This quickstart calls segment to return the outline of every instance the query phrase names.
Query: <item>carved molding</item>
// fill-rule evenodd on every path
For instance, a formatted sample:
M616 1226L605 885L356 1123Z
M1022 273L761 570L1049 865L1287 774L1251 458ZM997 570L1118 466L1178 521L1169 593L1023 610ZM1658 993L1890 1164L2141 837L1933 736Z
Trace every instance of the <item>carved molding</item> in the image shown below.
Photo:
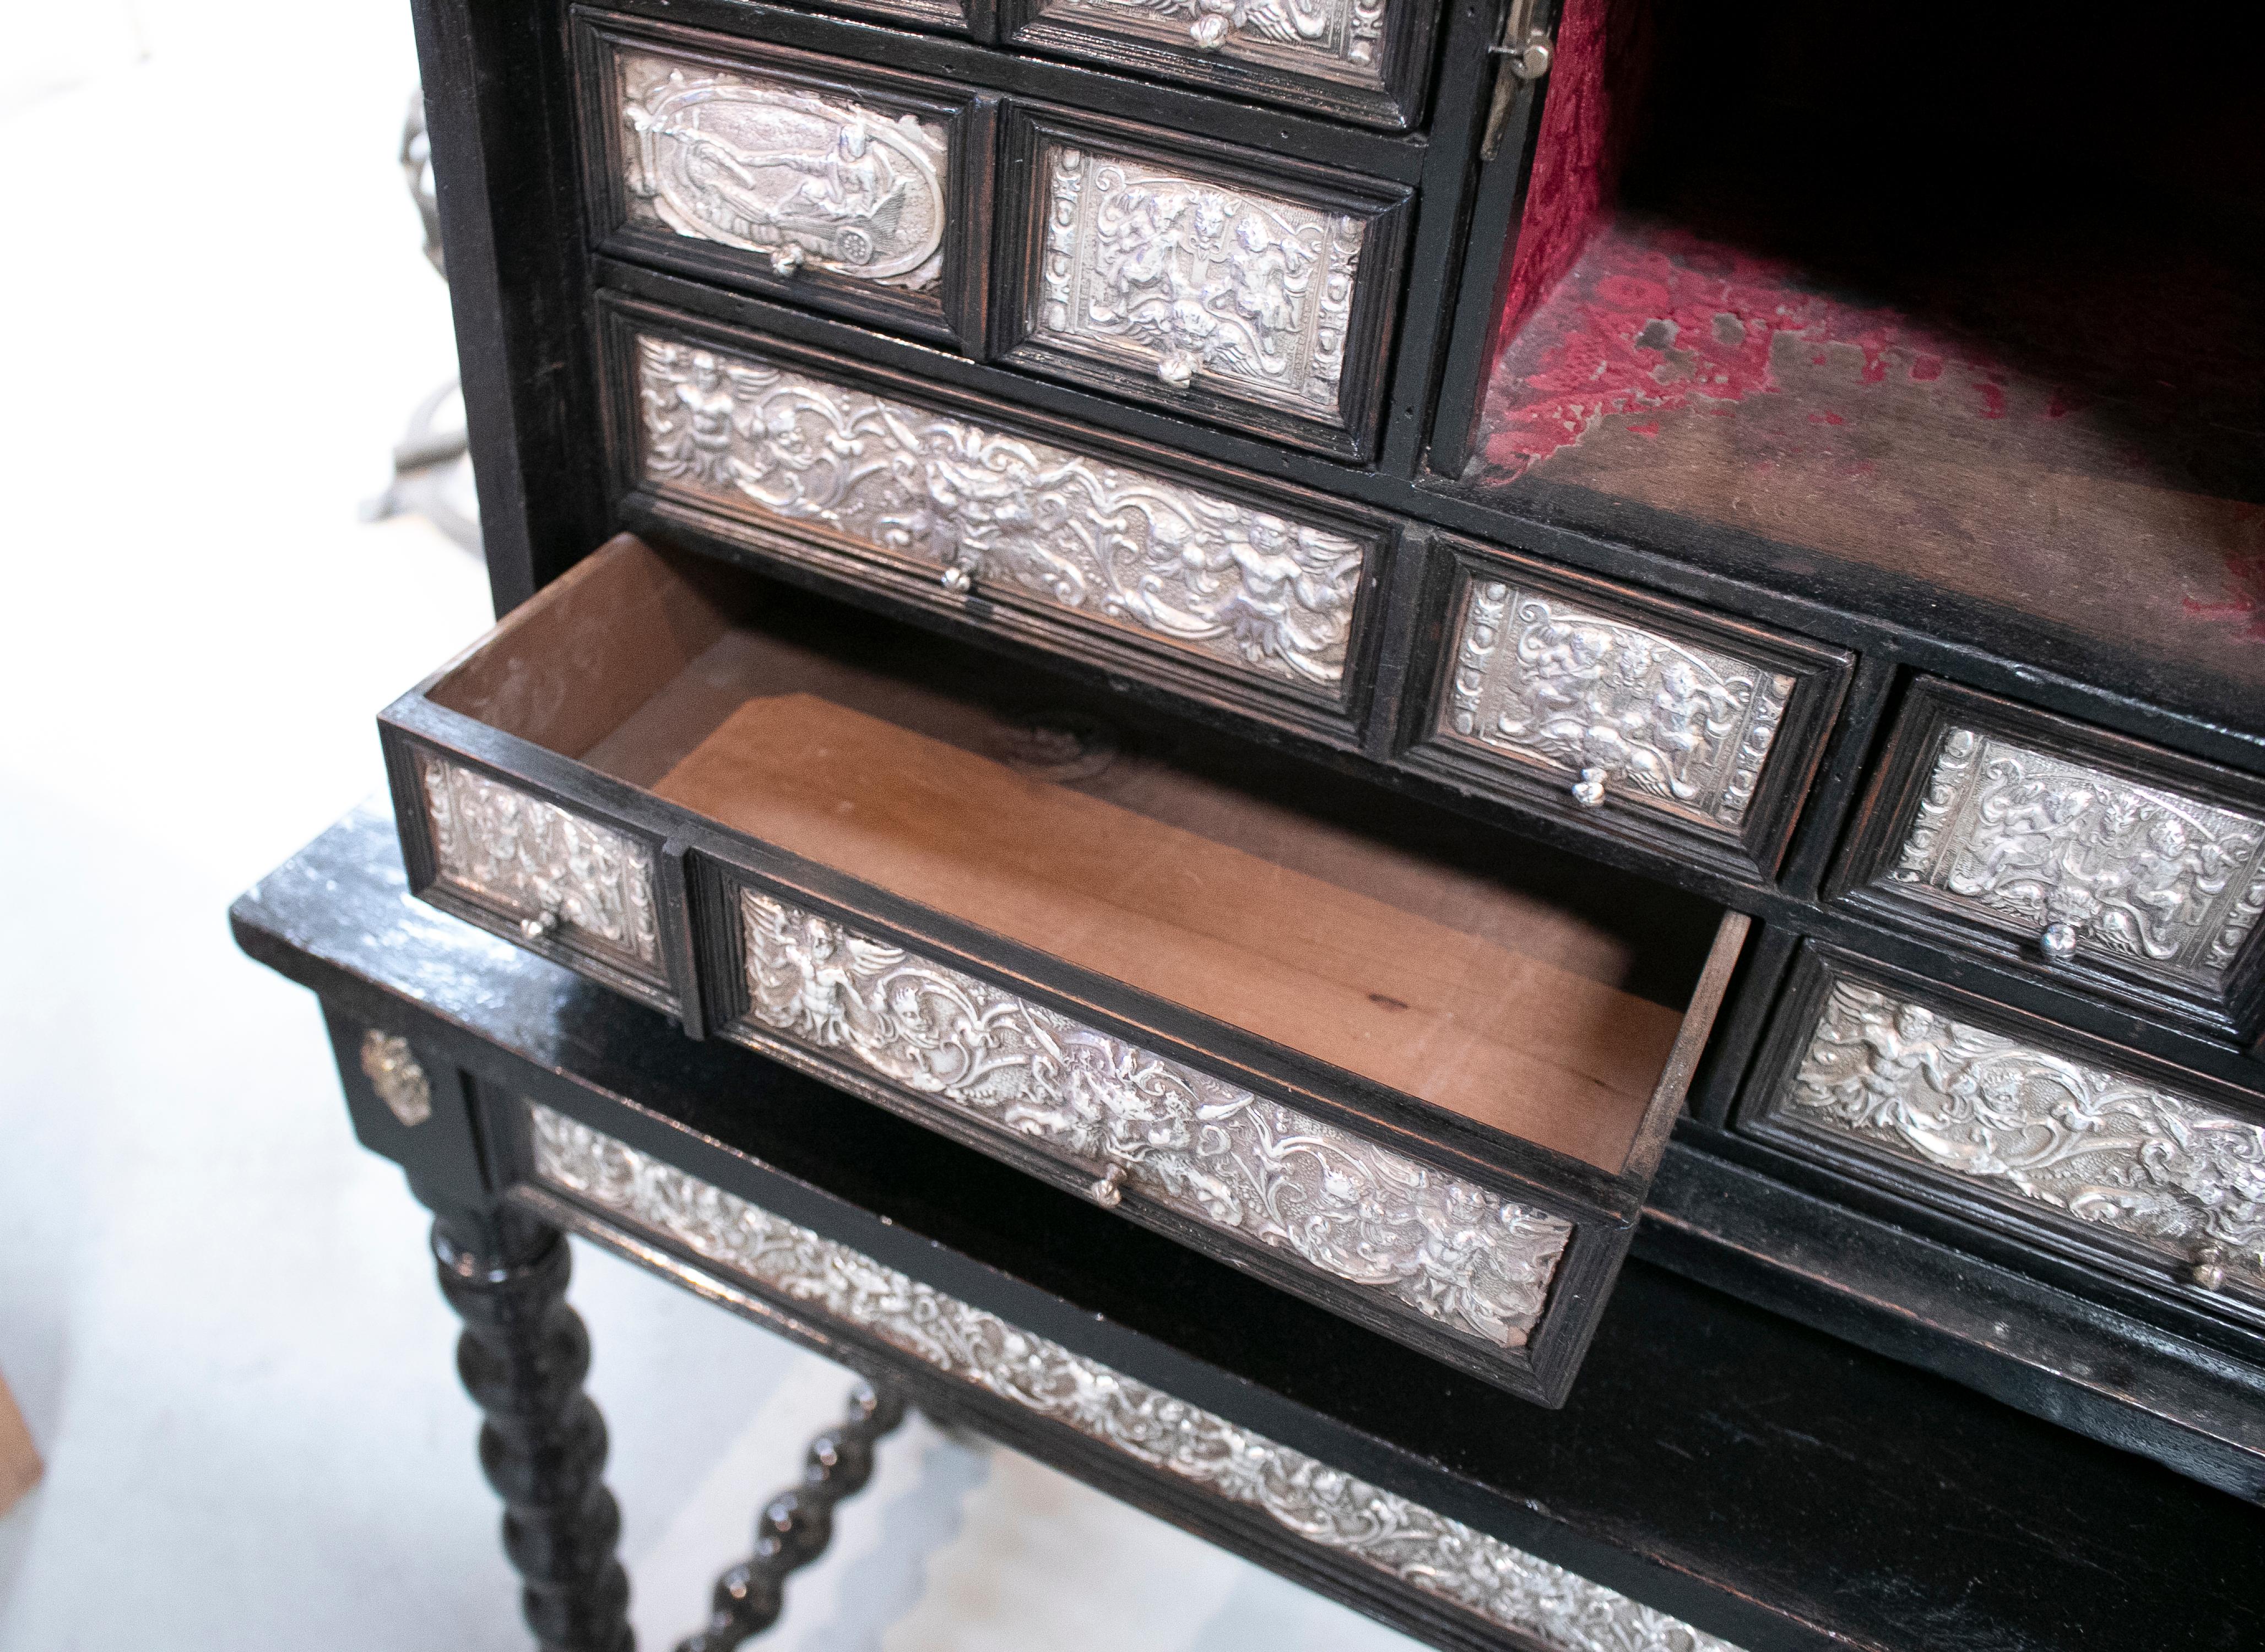
M1443 734L1586 779L1590 770L1613 795L1657 806L1730 832L1742 826L1789 701L1795 679L1505 582L1473 579L1467 586L1450 690L1440 715Z
M2189 986L2217 989L2265 913L2265 822L1964 727L1948 730L1888 880L1951 910L1977 913L2034 935L2050 925L2065 925L2076 951L2138 966Z
M465 895L518 917L529 940L551 935L587 949L611 953L652 972L659 961L654 868L650 850L634 839L430 753L419 753L417 759L440 878Z
M958 972L751 890L740 891L750 1022L769 1033L848 1060L906 1091L1013 1133L1107 1179L1106 1203L1130 1193L1250 1243L1285 1251L1317 1271L1495 1348L1522 1348L1545 1306L1548 1286L1573 1229L1565 1219L1521 1205Z
M381 1102L404 1127L415 1128L431 1117L432 1094L429 1079L405 1037L372 1028L366 1030L359 1052L359 1064Z
M893 117L837 94L822 95L783 82L624 51L619 56L626 190L630 220L660 223L680 235L765 255L782 275L805 266L883 285L924 291L940 281L947 207L947 128L907 114Z
M1045 222L1031 337L1063 350L1147 372L1175 389L1199 382L1213 390L1342 425L1341 387L1347 330L1366 226L1359 220L1285 199L1170 171L1148 163L1049 142L1040 151Z
M854 1327L948 1376L1069 1429L1157 1473L1268 1517L1290 1536L1505 1629L1533 1637L1555 1652L1737 1652L1725 1642L1597 1583L1123 1375L745 1201L546 1108L529 1103L537 1179L638 1229L665 1239L806 1312Z
M2265 1291L2265 1126L2192 1099L1956 1020L1926 1006L1842 979L1831 984L1798 1071L1771 1106L1770 1117L1787 1125L1949 1175L1979 1190L2079 1219L2191 1270L2208 1270L2249 1292Z
M1345 84L1372 88L1381 84L1381 45L1387 0L1049 0L1040 14L1051 20L1083 25L1096 30L1252 62Z
M858 548L963 574L977 586L998 586L1269 678L1330 687L1342 680L1356 594L1374 542L1308 525L1059 448L747 359L644 335L637 341L646 476L776 521L821 530Z

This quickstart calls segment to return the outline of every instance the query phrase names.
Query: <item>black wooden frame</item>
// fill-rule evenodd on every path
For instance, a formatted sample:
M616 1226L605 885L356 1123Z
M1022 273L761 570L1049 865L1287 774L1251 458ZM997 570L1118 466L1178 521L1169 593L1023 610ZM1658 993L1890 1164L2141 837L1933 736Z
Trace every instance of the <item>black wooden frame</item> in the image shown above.
M995 100L946 82L737 36L718 35L578 5L571 10L586 219L595 253L635 259L692 277L980 352L990 275L989 198L995 162L993 136ZM642 52L686 64L847 99L891 118L907 115L941 124L946 132L946 164L940 179L943 222L941 276L932 295L886 287L816 267L782 277L761 255L636 222L629 215L619 58L625 52Z
M1402 303L1405 259L1415 201L1412 191L1304 162L1115 120L1017 103L1007 107L1001 123L992 353L1002 364L1061 379L1116 398L1151 404L1178 413L1343 458L1366 459L1376 445ZM1325 418L1201 378L1176 391L1147 372L1093 351L1034 337L1041 266L1046 258L1047 182L1039 159L1052 144L1079 150L1095 165L1124 157L1361 222L1365 226L1346 331L1336 418Z
M2185 795L2265 821L2265 782L1936 679L1922 679L1912 685L1851 830L1849 842L1828 886L1828 897L1851 910L2024 972L2133 1004L2152 1015L2191 1021L2219 1035L2251 1042L2265 1030L2265 921L2255 924L2227 973L2224 992L2214 993L2145 965L2085 953L2061 962L2044 958L2030 935L1972 902L1954 906L1888 879L1928 782L1942 742L1953 727L1970 728L2145 786Z
M1437 0L1387 0L1376 86L1297 69L1295 54L1285 52L1276 62L1176 45L1128 31L1111 30L1090 14L1073 21L1045 0L997 0L998 33L1003 43L1161 79L1183 82L1219 94L1322 113L1338 119L1399 131L1422 126L1431 76Z
M1436 535L1410 658L1429 663L1429 678L1406 696L1394 744L1398 766L1478 793L1586 819L1668 856L1715 860L1734 874L1767 880L1778 870L1824 755L1854 666L1850 654L1666 599L1560 569L1507 551ZM1734 833L1672 811L1620 789L1608 789L1602 804L1577 811L1560 771L1445 733L1441 717L1457 671L1456 630L1468 588L1489 579L1551 595L1674 640L1719 651L1795 680L1744 820Z
M1798 951L1730 1124L1741 1134L1965 1224L1990 1230L2011 1241L2014 1263L2046 1254L2078 1268L2113 1275L2174 1307L2265 1329L2265 1295L2202 1288L2175 1262L2106 1227L1891 1155L1785 1123L1771 1114L1772 1104L1803 1064L1824 998L1839 980L1871 987L2053 1053L2175 1091L2265 1124L2265 1103L2254 1094L1987 999L1829 945L1811 942Z
M658 526L663 537L769 573L824 575L823 588L837 592L845 585L884 599L890 612L979 639L1002 637L1136 679L1183 702L1191 699L1347 748L1358 747L1385 629L1385 594L1399 556L1402 523L1376 512L1237 473L1174 450L1148 448L1017 408L969 397L929 381L603 293L597 297L608 484L619 518L639 527ZM1237 668L1191 647L1031 598L1008 585L986 583L965 595L945 589L934 568L751 508L734 513L705 495L654 482L644 474L635 337L644 331L730 354L785 364L819 378L975 422L1006 434L1023 434L1365 541L1371 546L1353 603L1344 675L1336 691Z

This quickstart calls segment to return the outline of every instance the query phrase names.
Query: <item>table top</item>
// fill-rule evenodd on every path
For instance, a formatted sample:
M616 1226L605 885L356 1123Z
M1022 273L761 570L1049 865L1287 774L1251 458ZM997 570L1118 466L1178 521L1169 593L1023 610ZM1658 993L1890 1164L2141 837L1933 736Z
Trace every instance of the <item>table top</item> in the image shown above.
M1934 1376L1855 1348L1640 1262L1628 1266L1569 1404L1553 1412L1518 1401L885 1112L736 1047L688 1039L668 1020L410 898L390 815L369 805L346 819L241 898L230 916L243 948L349 1015L382 1021L474 1073L539 1094L545 1083L621 1098L652 1152L674 1143L686 1168L1069 1347L1723 1635L1750 1651L1834 1644L1919 1648L2241 1648L2265 1644L2265 1601L2254 1586L2265 1512Z

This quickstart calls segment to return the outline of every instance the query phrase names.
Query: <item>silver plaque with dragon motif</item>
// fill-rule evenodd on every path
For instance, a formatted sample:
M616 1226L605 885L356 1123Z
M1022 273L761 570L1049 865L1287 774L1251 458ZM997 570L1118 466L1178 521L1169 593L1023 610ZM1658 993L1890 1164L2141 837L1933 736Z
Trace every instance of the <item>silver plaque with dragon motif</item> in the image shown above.
M1318 1272L1496 1349L1525 1346L1573 1229L1563 1219L1522 1205L944 966L750 889L740 892L748 1020L760 1030L847 1062L903 1091L1042 1146L1096 1175L1095 1191L1105 1204L1134 1194L1213 1229L1287 1254Z
M1357 592L1377 542L1237 502L1171 479L751 359L645 335L637 339L644 473L655 483L764 521L950 575L949 588L1016 594L1191 651L1258 676L1332 688L1343 680Z
M2265 913L2265 822L1971 729L1947 728L1887 882L1935 907L2036 936L2049 957L2086 956L2131 966L2182 986L2218 990Z
M1366 229L1361 220L1286 199L1178 173L1147 162L1055 142L1042 147L1043 241L1030 336L1061 350L1149 374L1174 389L1195 385L1342 426L1341 394L1348 330Z
M914 291L935 287L941 276L946 213L947 143L942 124L875 110L835 92L820 93L786 82L628 51L618 59L626 136L623 153L630 221L659 223L677 233L761 255L783 276L805 267Z
M1593 806L1610 796L1734 833L1744 822L1795 685L1795 678L1507 582L1474 579L1466 585L1456 638L1453 678L1440 710L1440 735L1564 775L1576 801Z
M1952 1017L1933 1008L1847 979L1834 979L1825 994L1801 1065L1767 1113L1776 1124L1936 1173L2021 1208L2053 1212L2167 1260L2199 1283L2265 1295L2265 1125L2190 1097Z
M923 1283L539 1104L528 1103L536 1178L637 1235L656 1238L696 1255L716 1277L754 1286L814 1321L851 1328L972 1390L1079 1434L1151 1472L1263 1517L1332 1567L1353 1567L1431 1597L1488 1627L1555 1652L1737 1652L1730 1644L1605 1586L1184 1401Z

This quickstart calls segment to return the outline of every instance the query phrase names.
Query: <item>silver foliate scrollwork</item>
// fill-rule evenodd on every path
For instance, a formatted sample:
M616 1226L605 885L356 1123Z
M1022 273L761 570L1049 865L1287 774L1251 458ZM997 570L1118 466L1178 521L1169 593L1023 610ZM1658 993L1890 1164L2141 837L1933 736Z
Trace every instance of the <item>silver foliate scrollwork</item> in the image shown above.
M936 1101L1097 1171L1121 1171L1111 1190L1146 1197L1207 1226L1294 1255L1309 1267L1497 1349L1526 1345L1572 1228L1564 1219L1521 1205L958 972L747 888L740 898L750 1022L795 1044L843 1058L910 1094Z
M1458 632L1453 674L1441 714L1441 734L1574 775L1609 795L1650 804L1725 831L1742 826L1788 703L1795 680L1713 650L1701 648L1506 582L1475 579L1467 587Z
M1961 1022L1925 1005L1842 979L1831 984L1800 1067L1769 1110L1776 1122L1942 1173L2012 1201L2070 1216L2190 1269L2210 1266L2247 1292L2265 1291L2265 1126L2175 1093Z
M858 548L962 573L970 586L1001 586L1271 678L1329 687L1342 681L1356 595L1375 542L1313 526L1091 457L761 362L648 336L637 339L645 474L655 481L766 520L820 531Z
M1489 1624L1533 1637L1555 1652L1737 1652L1726 1642L1562 1568L1236 1425L1001 1320L538 1104L528 1103L537 1179L635 1227L681 1246L716 1267L810 1312L853 1327L958 1380L1071 1430L1152 1470L1264 1515L1314 1547L1452 1605Z
M1097 30L1261 63L1344 84L1369 87L1381 85L1380 46L1387 0L1048 0L1041 14L1050 19L1081 23Z
M382 1103L404 1127L415 1128L431 1117L433 1104L430 1081L405 1037L373 1028L366 1030L359 1052L359 1064Z
M947 142L944 127L907 114L893 118L838 94L823 95L780 81L637 53L619 55L626 192L631 221L659 222L675 233L765 255L780 274L806 266L847 277L916 291L934 287L941 279L946 212Z
M1031 337L1069 352L1148 371L1175 389L1202 382L1213 390L1342 424L1341 386L1351 304L1366 228L1363 222L1306 204L1171 172L1147 163L1054 143L1043 149L1038 167L1045 183L1044 237Z
M543 933L619 957L651 972L659 959L652 854L645 846L617 832L428 753L417 758L437 866L441 880L485 905L499 907Z
M2064 925L2065 952L2111 959L2189 986L2218 989L2265 913L2265 822L1967 728L1947 730L1887 880L1947 909L1980 915L2030 935Z

